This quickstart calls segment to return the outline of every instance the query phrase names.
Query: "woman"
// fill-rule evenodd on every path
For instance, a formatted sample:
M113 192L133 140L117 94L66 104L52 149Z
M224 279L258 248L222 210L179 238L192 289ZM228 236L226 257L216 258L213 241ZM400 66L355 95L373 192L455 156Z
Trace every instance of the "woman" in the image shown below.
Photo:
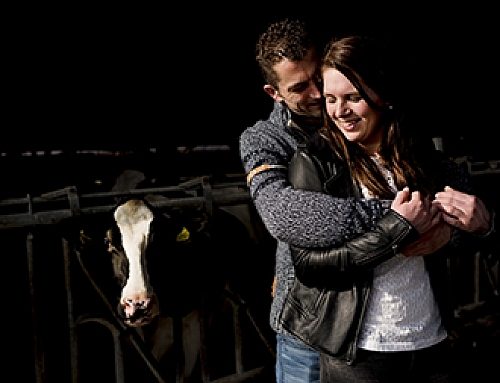
M289 170L294 187L329 193L339 197L396 198L392 210L378 222L375 229L335 249L292 249L296 278L292 289L287 298L281 320L283 326L312 347L321 351L321 382L414 382L450 381L447 359L449 355L447 339L451 315L447 293L446 249L457 243L459 235L445 223L431 202L431 196L448 185L463 192L471 193L467 173L447 158L413 134L408 126L404 126L397 102L395 88L389 77L382 46L368 38L356 36L331 41L326 48L321 68L328 120L325 127L296 153ZM425 213L413 221L405 218L396 206L410 204L405 214L419 208ZM418 237L420 242L427 241L434 252L425 257L412 242ZM449 244L443 247L443 237Z

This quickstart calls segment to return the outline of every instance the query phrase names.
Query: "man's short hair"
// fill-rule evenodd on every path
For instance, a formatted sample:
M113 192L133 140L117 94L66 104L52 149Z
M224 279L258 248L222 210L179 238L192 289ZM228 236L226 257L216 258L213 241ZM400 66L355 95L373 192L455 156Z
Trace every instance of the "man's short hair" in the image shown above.
M265 82L276 88L279 81L277 73L273 70L273 66L286 58L292 61L298 61L302 60L306 53L313 45L313 41L307 30L304 22L299 20L292 20L286 19L269 25L266 31L260 35L256 45L255 56Z

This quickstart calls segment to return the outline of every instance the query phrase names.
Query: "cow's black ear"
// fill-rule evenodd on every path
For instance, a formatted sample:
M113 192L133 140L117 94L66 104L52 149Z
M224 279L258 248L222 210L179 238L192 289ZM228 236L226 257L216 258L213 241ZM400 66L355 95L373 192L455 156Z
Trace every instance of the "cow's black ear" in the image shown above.
M118 176L116 180L114 185L111 190L113 192L125 193L130 190L136 189L146 178L143 172L137 170L131 169L127 169ZM125 197L115 197L115 201L117 205L125 202L127 198Z
M138 185L146 179L145 174L139 171L131 169L127 169L118 176L113 187L112 186L112 191L121 192L125 192L129 190L137 188Z

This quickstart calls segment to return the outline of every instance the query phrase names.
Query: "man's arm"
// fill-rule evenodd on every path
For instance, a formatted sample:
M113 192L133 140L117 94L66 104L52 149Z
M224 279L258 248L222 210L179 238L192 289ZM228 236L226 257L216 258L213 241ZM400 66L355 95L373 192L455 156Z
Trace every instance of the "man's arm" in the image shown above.
M374 227L377 221L389 210L391 201L383 200L371 200L348 198L336 198L319 192L298 190L293 188L288 179L288 163L297 148L289 143L294 140L287 140L282 131L275 134L257 126L247 129L240 137L240 154L245 172L249 173L254 169L265 164L282 166L282 168L272 168L258 173L253 176L249 183L251 197L267 229L273 237L296 246L306 247L315 246L324 247L337 245L349 239Z

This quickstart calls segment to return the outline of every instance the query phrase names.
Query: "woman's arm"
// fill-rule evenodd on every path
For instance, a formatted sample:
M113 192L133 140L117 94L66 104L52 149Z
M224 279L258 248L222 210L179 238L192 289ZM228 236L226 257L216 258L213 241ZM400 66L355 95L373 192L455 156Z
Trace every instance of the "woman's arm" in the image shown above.
M327 285L344 276L351 278L357 274L367 272L397 254L404 247L419 237L418 231L405 219L394 211L390 211L379 221L374 229L351 240L338 247L325 249L313 249L301 248L292 246L292 258L297 278L305 285L312 286L318 286Z
M396 195L391 205L391 210L379 220L373 229L352 239L345 241L342 245L328 248L292 247L292 254L296 275L302 283L316 286L326 285L332 281L342 280L346 276L354 278L355 274L366 272L398 253L417 256L430 254L450 242L451 232L448 226L442 222L438 207L420 193L405 188ZM346 195L353 195L351 177L338 161L324 159L319 162L316 156L311 156L307 149L298 149L290 165L290 178L294 186L321 190L326 180L336 179L330 192ZM422 235L422 240L416 241ZM410 252L404 251L411 248Z

